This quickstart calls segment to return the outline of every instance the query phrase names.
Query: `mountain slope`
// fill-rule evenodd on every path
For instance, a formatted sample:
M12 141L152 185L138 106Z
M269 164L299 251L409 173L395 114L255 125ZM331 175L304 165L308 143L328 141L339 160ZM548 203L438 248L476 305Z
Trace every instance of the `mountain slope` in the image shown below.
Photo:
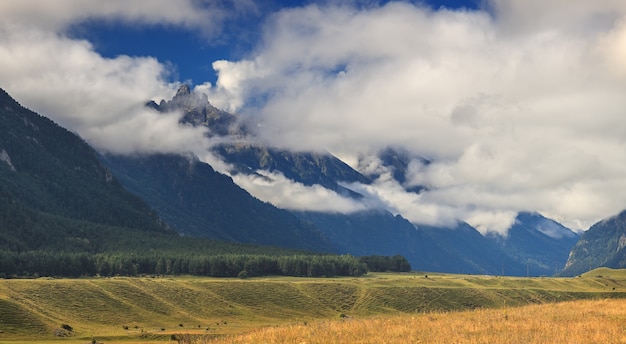
M451 261L459 261L458 267L454 266L448 272L489 274L494 275L509 275L518 276L525 275L526 271L522 263L510 257L497 245L489 239L480 234L476 229L465 223L458 223L456 227L452 228L447 228L424 226L419 226L418 229L423 231L442 247Z
M373 210L354 213L349 215L337 213L303 212L295 212L298 216L314 224L338 247L339 253L347 253L358 256L375 255L402 255L408 260L414 270L433 271L449 271L455 267L459 267L459 261L455 258L448 256L443 248L422 231L418 231L413 224L399 215L395 216L387 211L379 210Z
M409 179L409 168L412 161L418 161L421 165L426 166L430 164L430 161L422 157L416 156L412 154L405 149L388 147L377 154L377 156L382 166L390 170L393 178L409 192L419 193L427 188L421 185L409 185L412 183ZM373 179L380 177L379 173L368 176Z
M523 275L530 273L527 264L533 264L533 275L545 274L552 271L554 256L561 257L563 252L571 248L572 242L553 240L531 226L540 226L539 222L513 228L511 239L486 238L468 224L461 224L453 228L416 227L400 216L394 216L384 210L347 214L296 212L296 215L319 228L341 252L357 255L366 254L403 254L415 269L469 273L507 274ZM359 199L363 196L345 186L343 182L368 184L387 172L408 192L421 193L426 187L412 184L411 175L412 162L427 166L430 160L414 155L400 147L389 148L380 152L373 159L381 168L372 170L366 175L352 168L330 153L298 152L264 146L256 142L252 133L238 123L236 116L214 108L204 96L191 92L187 86L182 86L172 100L148 104L157 111L181 111L183 115L181 122L209 127L212 136L224 136L226 143L212 147L213 151L233 167L231 173L255 174L260 170L280 173L290 180L307 185L319 185L343 195ZM535 233L537 247L515 240L532 240L524 236L529 233ZM368 157L364 157L363 164L367 165ZM507 250L515 254L507 254Z
M234 167L233 173L255 174L257 170L266 170L272 172L279 172L289 179L310 186L316 184L349 196L358 197L357 193L339 185L339 182L354 182L369 183L370 179L361 174L330 153L297 152L254 144L249 142L219 144L214 147L213 151ZM187 85L182 85L170 101L163 100L158 104L149 101L148 106L160 112L181 111L183 115L181 119L181 123L207 127L211 136L230 136L244 139L251 135L246 126L238 122L237 117L227 112L216 108L208 102L206 95L191 92Z
M48 119L22 107L4 91L0 89L0 235L4 240L0 241L0 246L17 249L37 249L61 244L67 235L74 235L76 240L95 235L85 229L91 224L170 234L175 234L164 225L152 210L138 198L124 189L101 164L95 151L76 135L57 125Z
M626 268L626 211L624 211L615 216L601 221L591 226L589 230L583 233L580 239L571 251L562 275L567 276L574 276L598 267L621 268Z
M506 237L495 235L487 236L495 242L512 258L526 265L527 274L532 276L551 275L563 270L570 251L577 242L579 238L578 234L552 220L548 219L537 213L522 212L517 216L514 224L508 231Z
M104 162L127 188L141 197L156 210L165 221L183 235L223 240L329 252L334 250L324 236L314 227L300 220L290 213L254 198L250 194L233 183L232 179L213 170L208 164L201 162L194 157L187 157L178 155L154 154L142 156L119 156L107 155L102 158Z
M331 154L327 153L301 152L292 152L287 150L248 144L217 145L213 150L229 163L234 165L238 173L254 174L258 170L266 170L272 172L279 172L289 179L309 186L317 184L346 196L359 198L359 194L340 185L339 182L350 182L370 183L371 181Z
M245 270L248 275L282 274L299 276L361 274L365 268L355 257L325 255L265 246L256 246L180 236L166 225L146 203L123 187L102 164L99 155L81 139L48 119L22 107L5 92L0 90L0 278L55 276L124 276L188 274L219 277L226 276L235 277ZM240 219L251 219L243 213L252 212L252 218L265 226L263 235L289 246L285 241L315 245L324 241L318 233L286 211L279 211L269 205L253 199L242 190L234 188L231 179L216 173L207 165L180 156L170 159L157 157L160 164L144 163L163 172L168 183L173 181L185 186L184 180L169 179L169 169L179 166L179 170L173 170L175 176L195 176L197 169L209 171L201 176L210 176L209 181L200 178L188 188L181 188L186 195L202 194L207 190L203 187L215 180L223 192L217 202L228 207L235 203L241 208L238 213L228 212L234 224L248 225ZM192 210L202 214L204 203L194 204L204 197L190 197ZM293 225L291 233L285 233L280 225Z
M300 217L315 224L322 231L338 246L340 253L348 253L354 255L402 255L408 260L414 270L440 272L486 274L498 275L502 273L504 266L504 273L508 275L522 275L523 271L521 264L510 257L495 244L483 236L471 226L461 223L454 228L447 228L424 226L415 226L401 216L380 210L372 210L347 215L335 213L301 212L295 213Z

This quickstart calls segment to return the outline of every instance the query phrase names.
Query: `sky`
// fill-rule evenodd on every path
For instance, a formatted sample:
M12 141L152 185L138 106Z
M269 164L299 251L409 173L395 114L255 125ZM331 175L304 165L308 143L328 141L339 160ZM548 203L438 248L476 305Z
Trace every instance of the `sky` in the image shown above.
M206 151L211 145L203 129L179 125L180 113L158 114L142 106L146 100L170 99L182 82L207 95L211 104L257 123L258 139L273 146L308 151L329 151L361 171L376 171L382 176L371 185L347 185L367 196L359 203L319 187L307 187L272 173L273 184L264 179L235 176L235 181L256 196L282 207L346 212L382 207L420 224L446 225L463 219L483 232L505 233L519 211L537 211L576 230L586 230L591 224L626 209L626 96L626 2L619 0L541 0L409 1L145 0L123 1L53 0L5 0L0 3L0 86L24 105L77 133L99 150L120 153L147 152L194 152L225 173L229 168ZM375 153L389 146L406 148L414 157L406 185L400 185L378 161ZM403 191L414 184L428 186L420 195ZM433 162L424 166L423 157Z

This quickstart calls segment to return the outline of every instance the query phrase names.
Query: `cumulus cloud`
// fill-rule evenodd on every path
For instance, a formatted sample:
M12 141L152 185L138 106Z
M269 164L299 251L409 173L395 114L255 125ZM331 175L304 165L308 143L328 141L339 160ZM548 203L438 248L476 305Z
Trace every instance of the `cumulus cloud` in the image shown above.
M331 2L282 10L270 16L263 29L262 39L248 58L237 61L214 61L218 81L197 86L215 106L247 116L257 122L259 138L276 146L300 150L331 151L365 172L382 176L371 185L349 185L366 196L361 204L320 187L307 187L266 172L264 178L234 177L237 182L259 197L286 208L348 212L382 206L417 223L448 224L460 218L482 230L504 232L518 210L534 210L575 228L585 229L594 222L626 208L626 194L619 192L626 187L626 122L622 114L626 104L626 4L620 0L488 0L481 11L435 9L406 2L389 2L382 5L369 1ZM93 18L131 23L185 26L212 38L223 29L221 25L234 13L258 10L254 1L193 1L141 0L131 2L62 0L51 2L18 0L0 2L0 85L24 104L78 133L99 149L123 153L134 151L193 151L225 172L230 168L205 151L209 143L202 130L178 124L178 114L159 115L142 107L146 99L170 99L178 85L164 81L169 69L154 58L121 56L114 58L102 58L88 41L69 38L65 33L70 26ZM406 147L413 154L433 161L425 166L419 159L409 165L406 185L398 185L376 158L362 159L388 146ZM426 186L420 194L404 192L404 186Z
M171 1L163 0L107 1L62 0L49 1L25 0L8 0L0 2L0 15L5 23L9 22L16 23L29 27L37 27L46 31L61 32L66 29L69 25L92 19L123 21L130 23L181 25L191 28L201 30L207 34L214 34L221 30L220 24L233 14L226 9L224 4L229 2L205 1L200 2L203 6L198 6L199 2L191 0ZM232 10L243 12L256 10L253 1L233 1Z
M116 1L94 1L90 2L69 0L43 2L26 0L22 1L4 1L0 3L0 63L3 67L0 71L0 85L25 105L53 119L61 125L78 133L97 148L118 153L125 153L137 151L199 151L205 148L204 130L178 125L179 114L160 115L143 107L146 100L153 99L171 98L177 85L167 83L164 78L169 72L168 68L154 58L121 56L114 58L105 58L97 53L88 41L68 38L63 31L70 25L89 19L121 20L150 24L158 23L203 28L207 27L205 20L219 16L208 8L199 9L190 1L136 1L131 3Z
M368 206L361 202L342 196L331 190L325 188L319 185L307 186L303 184L295 182L287 178L279 172L257 171L257 175L251 175L237 174L232 177L235 182L256 197L271 203L280 208L293 210L344 213L351 213L368 209Z
M260 120L260 135L277 146L304 149L327 149L341 156L354 156L356 152L373 152L389 145L402 146L435 162L414 170L411 179L428 186L428 191L402 203L418 205L424 216L413 215L418 222L453 216L483 228L500 229L511 223L516 210L537 210L578 229L585 229L592 223L626 207L626 197L620 191L626 180L623 148L626 126L622 111L626 106L626 57L626 2L615 0L534 1L492 0L480 11L437 9L401 2L363 8L347 6L311 6L280 11L267 24L263 40L246 60L215 63L219 82L210 89L232 108ZM384 196L380 191L370 190L391 205L405 194L397 193ZM394 206L405 215L420 213Z
M52 33L35 30L12 30L6 27L0 28L0 62L4 67L0 72L0 84L13 96L32 109L52 118L61 125L75 131L96 147L105 150L122 153L134 151L186 151L202 142L203 130L180 126L176 114L162 116L144 107L145 101L155 96L171 97L174 85L167 84L162 79L165 67L152 58L132 58L124 56L113 59L106 59L95 53L88 42L72 40Z

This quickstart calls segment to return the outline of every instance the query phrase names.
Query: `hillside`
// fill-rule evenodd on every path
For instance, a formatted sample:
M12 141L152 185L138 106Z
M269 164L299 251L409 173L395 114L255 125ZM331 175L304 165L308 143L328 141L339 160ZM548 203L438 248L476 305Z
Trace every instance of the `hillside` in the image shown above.
M414 269L463 273L481 273L525 276L551 275L562 269L577 235L552 220L520 214L508 237L485 237L465 223L452 228L442 228L412 224L400 215L394 216L383 208L346 214L326 212L294 211L295 215L316 227L327 238L334 251L356 255L368 254L389 255L400 254L406 257ZM320 186L356 200L363 199L362 195L349 188L350 183L370 184L383 173L392 177L408 192L419 193L425 190L424 186L412 185L409 176L410 165L416 161L425 166L432 162L422 157L415 156L405 149L390 147L379 152L375 158L381 167L363 174L329 153L299 152L265 146L255 141L254 133L241 124L236 116L217 109L208 102L206 96L191 92L188 86L183 85L172 100L148 104L155 110L165 112L177 110L182 112L181 122L210 128L208 136L220 136L226 142L212 147L212 151L223 158L231 167L231 174L256 174L260 171L276 172L297 183ZM204 212L189 212L183 202L194 198L196 204L214 204L219 194L211 193L208 187L201 197L188 180L190 174L184 169L172 168L168 176L157 169L128 178L124 176L125 172L111 164L111 168L128 187L141 196L158 211L161 216L181 233L203 236L214 236L228 240L243 240L228 233L215 233L216 229L203 218ZM557 228L568 235L564 238L551 236L541 231L543 227L551 229ZM217 214L232 219L240 216L236 208ZM128 168L139 171L141 167L130 167L133 159L124 159ZM156 197L156 189L167 189ZM200 173L214 173L198 171L197 179L202 180ZM151 174L145 181L138 177ZM207 214L213 214L209 207L205 207ZM160 173L159 177L153 176L154 171ZM283 242L273 241L281 247ZM137 160L136 165L145 164ZM358 165L368 165L366 161ZM156 178L160 182L150 182ZM289 240L295 245L298 241ZM252 241L273 243L269 241Z
M264 146L252 143L239 142L216 145L212 150L233 166L233 173L239 173L254 174L256 170L265 170L273 172L280 172L290 179L308 185L318 184L335 191L357 197L356 193L339 185L338 182L358 182L367 183L372 182L330 153L294 152L287 150ZM182 111L181 123L210 128L208 135L217 136L250 137L251 133L244 124L240 123L236 116L211 105L205 95L192 92L188 85L182 85L171 100L163 100L158 104L149 101L148 106L160 112Z
M95 151L76 135L57 125L48 119L22 107L5 92L0 89L0 239L0 249L16 251L50 249L71 251L86 245L91 252L99 250L94 243L89 244L103 228L130 229L163 234L174 234L143 201L124 189L101 164Z
M196 278L111 278L64 280L0 280L0 341L24 339L45 341L52 340L62 324L70 325L73 331L67 335L78 342L88 341L94 338L106 342L131 339L149 342L171 338L171 334L190 333L215 335L247 332L255 328L281 324L301 324L317 320L338 319L342 317L359 318L381 315L420 314L426 312L508 307L586 299L626 298L626 280L618 277L586 276L578 278L523 278L429 274L371 274L360 278L308 279L282 278L264 278L244 280Z
M408 260L414 270L423 271L485 273L485 271L465 262L458 254L452 254L438 241L399 215L395 216L387 211L377 210L359 212L347 215L336 213L304 212L295 212L298 216L314 224L336 244L340 253L349 253L355 255L371 255L375 254L388 255L400 254ZM494 274L500 274L497 270L488 272ZM446 233L450 234L446 229Z
M141 197L157 211L163 220L183 235L229 241L303 249L322 252L330 252L335 250L326 237L313 226L300 220L292 214L252 197L249 193L239 187L228 177L215 171L207 164L192 156L155 154L142 156L121 156L105 155L103 160L113 173L127 188Z
M553 275L559 272L564 268L570 252L579 239L579 235L571 230L552 220L548 219L537 213L522 212L518 214L513 225L508 231L506 236L492 234L487 237L499 245L507 255L525 265L527 274L531 276Z
M577 243L573 248L568 259L562 275L567 276L573 276L598 267L621 268L626 267L626 225L626 210L617 215L599 222L590 227L588 231L584 232Z
M48 119L24 108L3 91L0 95L0 278L51 276L123 276L188 274L210 276L236 276L243 271L248 275L283 274L300 276L317 275L357 275L364 273L364 268L355 257L321 255L291 250L223 242L181 236L165 224L145 202L125 189L101 163L99 155L81 139ZM191 211L213 215L218 230L251 241L263 242L263 238L272 237L271 243L283 243L285 247L325 249L323 237L291 214L254 199L244 191L236 187L229 178L215 173L207 164L197 164L188 158L163 156L156 161L146 160L143 167L158 169L165 174L176 165L193 175L199 169L202 177L185 186L201 197L184 200ZM205 193L216 193L213 204L201 203ZM230 219L217 216L226 206L231 208L225 212ZM155 190L167 192L166 184L159 184ZM238 214L231 212L232 208L238 208Z

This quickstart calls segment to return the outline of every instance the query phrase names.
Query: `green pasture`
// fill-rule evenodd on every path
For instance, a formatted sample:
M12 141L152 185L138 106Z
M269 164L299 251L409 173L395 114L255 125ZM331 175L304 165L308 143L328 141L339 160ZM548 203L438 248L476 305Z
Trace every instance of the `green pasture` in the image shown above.
M318 320L391 314L451 311L478 308L512 307L533 303L542 303L594 298L626 298L626 271L601 268L573 278L533 278L415 273L396 274L373 273L357 278L303 278L275 277L240 279L188 277L166 278L18 279L0 280L0 343L44 342L65 343L106 343L110 342L145 343L169 342L178 334L208 334L217 336L248 331L258 327L302 323ZM68 325L72 330L63 329L61 325Z

